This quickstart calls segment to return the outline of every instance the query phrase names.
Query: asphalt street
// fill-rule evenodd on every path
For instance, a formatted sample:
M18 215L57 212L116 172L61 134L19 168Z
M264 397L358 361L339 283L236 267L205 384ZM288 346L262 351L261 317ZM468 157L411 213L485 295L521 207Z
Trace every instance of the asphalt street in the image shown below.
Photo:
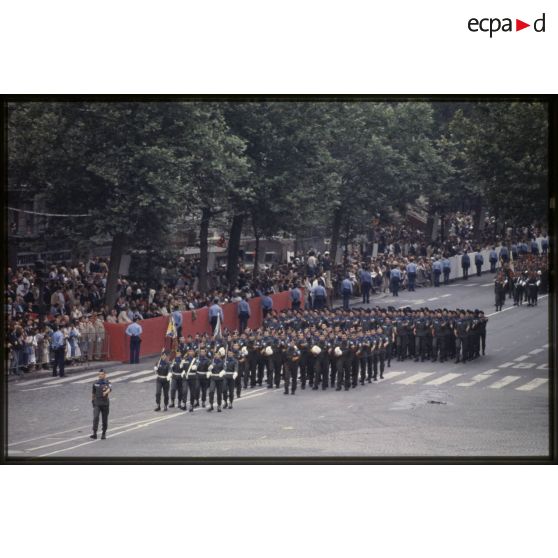
M392 361L384 380L346 391L298 390L295 395L284 395L282 389L253 388L244 391L231 410L209 413L199 407L193 414L175 409L153 413L155 389L153 366L156 359L145 359L138 365L121 364L108 371L113 385L107 440L90 440L92 418L91 385L96 375L93 371L76 372L61 380L45 376L8 383L8 457L68 458L73 457L229 457L446 456L549 456L549 351L548 296L541 296L537 307L514 307L508 298L502 312L494 313L493 275L487 274L437 288L418 289L413 293L401 292L399 297L381 295L371 298L372 305L482 309L489 316L486 355L466 364Z

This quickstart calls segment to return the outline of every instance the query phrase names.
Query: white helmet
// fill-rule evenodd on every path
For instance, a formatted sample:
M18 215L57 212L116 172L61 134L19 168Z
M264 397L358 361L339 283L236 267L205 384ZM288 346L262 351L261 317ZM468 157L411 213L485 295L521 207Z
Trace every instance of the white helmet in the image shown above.
M271 346L267 346L264 351L266 356L272 356L273 354L273 348L272 350Z
M322 350L319 346L315 345L311 348L311 350L312 354L317 355L319 355L320 354Z
M342 355L342 351L340 347L336 347L334 351L335 356L340 357Z

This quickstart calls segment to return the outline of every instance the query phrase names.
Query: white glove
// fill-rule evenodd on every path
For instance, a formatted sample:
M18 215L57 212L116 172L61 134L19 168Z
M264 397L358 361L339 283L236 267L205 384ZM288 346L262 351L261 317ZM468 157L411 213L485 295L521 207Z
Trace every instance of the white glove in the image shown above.
M206 373L206 377L209 378L211 377L211 371L209 371Z
M172 377L172 373L170 371L167 375L167 381L171 381Z
M219 377L221 377L221 378L225 376L225 371L223 370L219 372Z
M238 373L236 372L234 372L233 375L233 379L236 379L238 377Z
M197 369L197 367L198 366L194 365L191 367L191 371L195 372Z
M210 373L213 369L213 364L211 364L208 369L208 370Z
M158 367L156 365L154 368L154 372L157 372L158 371Z
M181 375L182 378L186 378L186 371L183 371Z

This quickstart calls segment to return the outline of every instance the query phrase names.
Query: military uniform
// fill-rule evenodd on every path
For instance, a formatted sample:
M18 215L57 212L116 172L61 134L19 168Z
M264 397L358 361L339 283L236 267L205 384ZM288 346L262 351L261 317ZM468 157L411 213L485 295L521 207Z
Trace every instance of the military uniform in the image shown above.
M93 421L93 433L90 438L96 439L99 422L99 416L102 416L102 432L101 439L105 439L108 426L109 404L109 394L112 390L111 383L106 379L99 379L94 382L92 389Z

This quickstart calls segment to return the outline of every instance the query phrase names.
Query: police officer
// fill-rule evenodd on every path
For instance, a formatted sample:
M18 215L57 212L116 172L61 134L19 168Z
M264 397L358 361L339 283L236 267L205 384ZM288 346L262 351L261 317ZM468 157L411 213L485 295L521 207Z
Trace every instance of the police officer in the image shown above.
M482 267L484 263L484 258L480 251L477 251L474 258L475 264L477 271L477 276L481 276Z
M381 327L377 328L378 346L378 355L380 375L380 379L383 379L383 375L385 368L385 364L386 356L389 345L389 339Z
M172 318L176 329L177 335L177 339L180 339L182 336L182 325L183 323L182 314L179 309L179 305L175 305L172 314Z
M393 266L390 273L390 288L392 292L393 296L398 296L398 292L400 284L401 278L401 272L398 266Z
M466 362L467 348L466 344L467 342L467 335L469 328L464 311L461 311L459 318L455 321L454 326L454 331L456 339L456 358L455 363Z
M436 258L436 259L432 265L433 279L435 288L440 286L440 277L443 269L442 262L438 259L440 258Z
M549 244L549 240L546 234L545 234L543 238L541 240L541 244L542 254L545 255L548 253Z
M468 279L468 273L470 265L470 258L467 252L468 251L465 251L461 259L461 266L463 270L463 275L464 279Z
M415 362L419 361L424 362L426 354L426 340L428 325L426 318L425 319L424 315L421 311L417 320L415 320L413 331L415 335Z
M498 258L495 246L493 246L489 254L490 272L495 274L496 268L496 263L498 262Z
M190 394L190 399L189 412L193 412L194 408L195 407L199 406L199 392L200 388L198 371L199 358L195 356L195 352L193 348L189 348L187 358L182 362L183 395L184 405L183 410L186 410L188 390Z
M486 330L488 319L485 315L483 311L479 311L478 316L479 314L480 326L480 336L482 355L485 355L486 341Z
M327 302L327 292L325 288L322 284L318 283L312 287L311 294L312 292L313 308L316 309L322 309L326 308Z
M195 407L198 407L200 403L200 395L201 397L201 405L204 409L206 405L207 392L209 385L209 378L207 374L211 365L211 359L207 352L207 348L204 346L200 346L198 361L196 367L198 389L196 395L196 402Z
M417 266L415 262L411 259L409 263L407 264L406 268L408 280L408 288L409 292L415 292L415 284L417 272Z
M59 329L58 324L53 324L52 329L53 333L51 341L51 346L54 352L54 359L52 376L56 377L59 369L59 376L64 378L65 374L64 372L65 358L65 341L64 334Z
M536 272L531 272L528 280L526 285L528 306L537 306L538 298L538 290L540 285L540 281Z
M291 307L293 310L297 310L300 308L301 304L301 292L297 284L290 290L289 295L289 297L291 301Z
M243 295L241 300L238 303L238 307L239 329L240 333L243 333L247 326L248 321L251 315L250 307L246 299L246 295Z
M224 319L223 311L218 302L219 302L217 298L215 298L212 305L210 307L208 313L209 322L210 322L213 334L217 333L216 332L217 324L220 319L221 324Z
M170 365L167 352L163 352L158 365L153 368L156 373L156 401L157 407L153 410L157 412L161 410L161 391L164 395L164 411L167 411L169 400L169 388L171 372L170 371Z
M361 288L363 300L363 304L366 304L370 302L369 297L372 286L372 275L368 269L362 269L360 272Z
M93 422L93 434L89 437L97 440L97 432L99 424L99 414L102 418L102 430L101 439L106 439L106 433L108 426L109 402L109 395L112 390L112 387L106 376L105 372L102 368L99 372L97 381L93 383L92 390Z
M134 316L133 323L129 324L126 329L126 333L130 338L130 363L135 364L139 363L140 346L141 342L142 326L137 323L138 319L137 316Z
M450 260L446 257L442 260L442 268L444 276L444 284L447 285L449 284L449 278L451 270L451 264Z
M268 292L262 297L261 302L262 309L263 315L263 319L265 319L271 312L273 308L273 301L271 297L269 292Z
M349 307L349 302L353 292L353 287L348 275L343 280L341 284L341 292L343 300L343 309L348 311Z

